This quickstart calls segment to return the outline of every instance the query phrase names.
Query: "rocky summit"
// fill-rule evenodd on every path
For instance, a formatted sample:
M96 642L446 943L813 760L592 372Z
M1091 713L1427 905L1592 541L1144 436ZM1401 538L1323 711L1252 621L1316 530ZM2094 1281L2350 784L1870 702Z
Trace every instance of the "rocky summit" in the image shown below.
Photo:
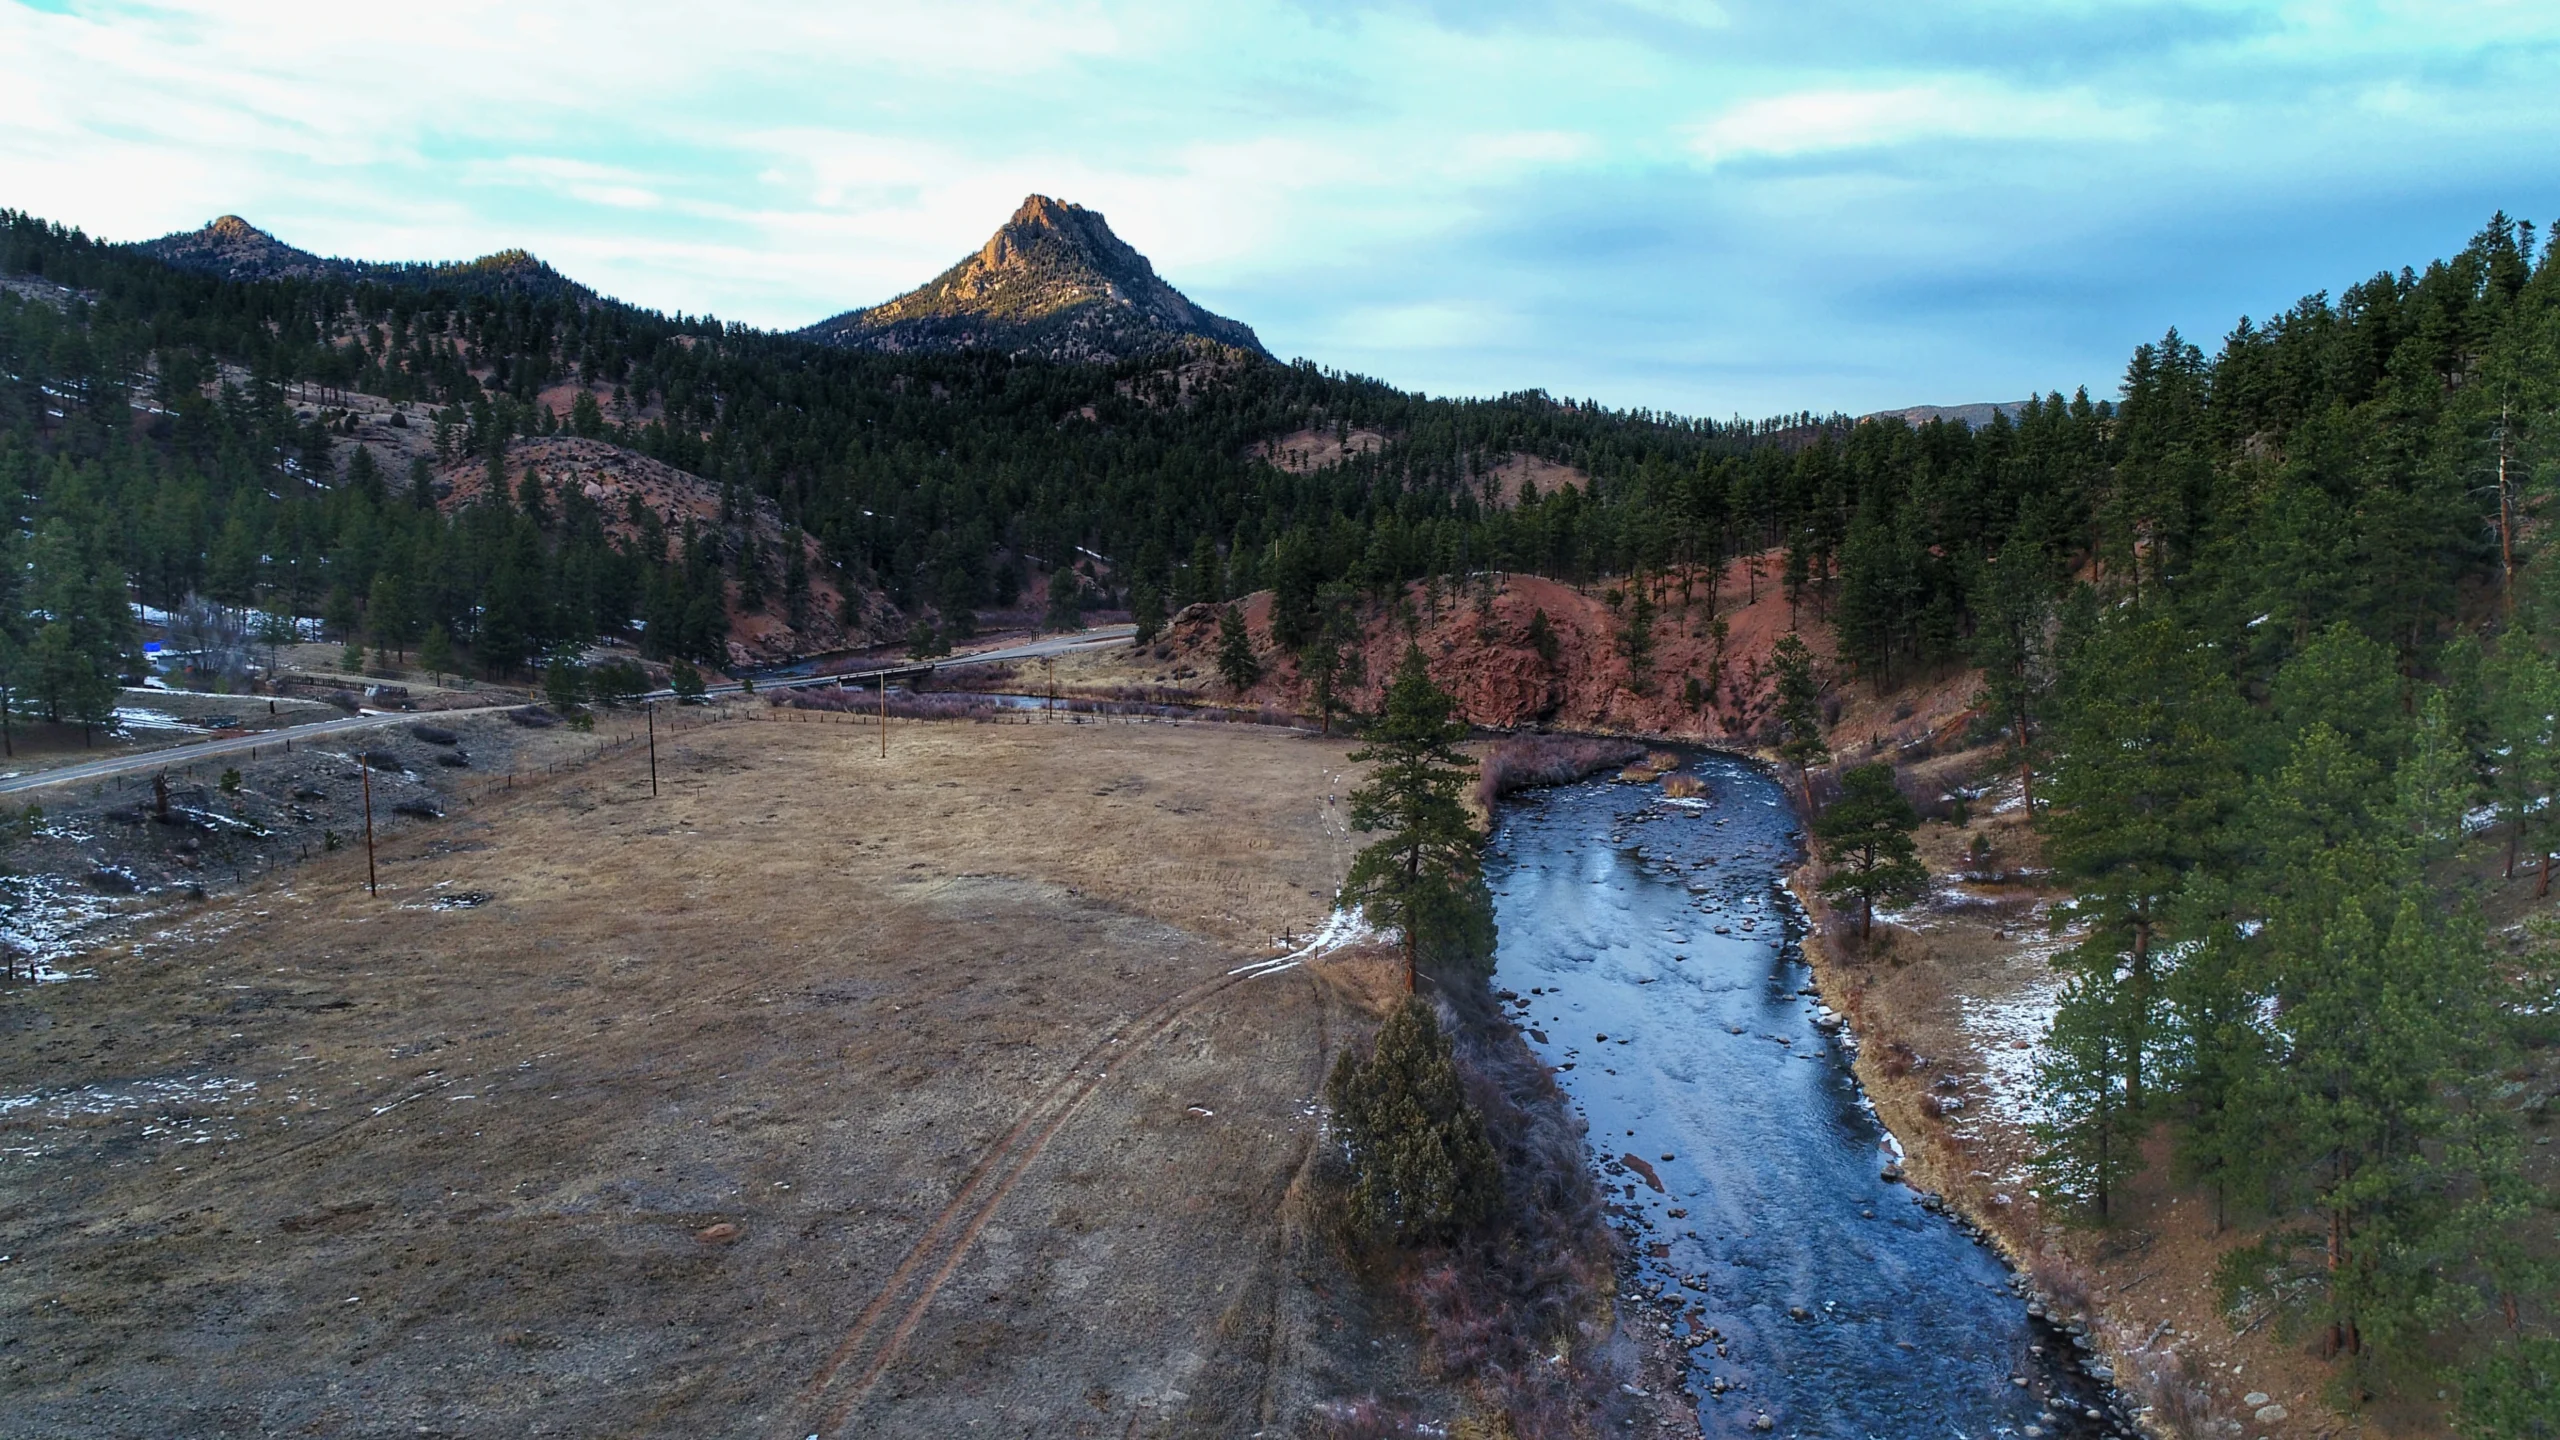
M1145 257L1113 233L1100 212L1033 194L981 248L924 286L877 307L846 312L803 332L815 339L852 348L889 352L985 349L1058 360L1109 362L1202 340L1257 354L1265 353L1250 327L1201 309L1160 278Z
M136 246L141 251L175 266L214 273L230 279L311 278L331 273L344 265L286 244L237 215L223 215L196 231L176 233Z
M584 305L598 298L523 249L508 249L465 262L397 263L359 261L319 256L286 243L239 216L226 213L198 230L175 233L129 247L166 264L235 281L325 279L425 288L444 288L466 294L509 292L564 296Z

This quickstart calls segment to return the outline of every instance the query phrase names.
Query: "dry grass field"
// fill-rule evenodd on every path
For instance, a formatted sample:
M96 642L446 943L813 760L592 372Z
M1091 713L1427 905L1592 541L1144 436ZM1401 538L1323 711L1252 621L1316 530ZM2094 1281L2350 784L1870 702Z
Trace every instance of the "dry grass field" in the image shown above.
M1332 1049L1367 1023L1362 959L1242 971L1321 919L1352 847L1340 810L1345 744L1231 725L896 725L885 762L871 729L823 717L706 726L662 741L657 799L633 750L396 833L368 898L361 851L339 851L135 930L84 961L96 978L0 990L0 1426L22 1435L1279 1435L1319 1429L1329 1401L1378 1394L1448 1416L1395 1322L1371 1315L1300 1204Z

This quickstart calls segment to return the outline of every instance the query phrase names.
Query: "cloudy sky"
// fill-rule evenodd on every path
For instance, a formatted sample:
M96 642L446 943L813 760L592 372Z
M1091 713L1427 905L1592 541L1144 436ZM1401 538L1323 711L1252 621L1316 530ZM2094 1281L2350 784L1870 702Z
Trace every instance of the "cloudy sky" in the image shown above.
M2132 345L2173 325L2209 342L2246 314L2456 249L2495 208L2549 223L2560 211L2560 5L2547 0L1892 0L1718 0L1119 3L588 3L286 4L239 0L0 0L0 202L118 239L145 238L235 211L305 249L377 259L458 258L520 244L607 293L658 308L792 327L914 286L975 245L1033 190L1095 207L1195 300L1255 325L1270 349L1443 394L1528 388L1719 416L1998 399L2082 384L2110 393Z

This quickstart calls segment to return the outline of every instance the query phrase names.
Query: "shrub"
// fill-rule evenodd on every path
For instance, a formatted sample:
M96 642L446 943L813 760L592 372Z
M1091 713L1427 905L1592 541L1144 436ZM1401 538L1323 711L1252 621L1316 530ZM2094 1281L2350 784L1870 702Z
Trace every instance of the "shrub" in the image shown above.
M1692 799L1703 798L1707 793L1707 786L1698 776L1686 773L1675 773L1664 778L1663 791L1668 799Z
M1525 788L1568 783L1620 764L1641 753L1641 747L1630 742L1578 737L1531 735L1506 738L1491 745L1480 758L1475 800L1488 811L1500 796Z
M1408 994L1389 1015L1368 1058L1345 1052L1325 1087L1334 1129L1355 1174L1348 1198L1353 1220L1374 1235L1410 1244L1451 1238L1493 1214L1499 1202L1500 1172L1481 1119L1462 1092L1451 1045L1428 1004Z

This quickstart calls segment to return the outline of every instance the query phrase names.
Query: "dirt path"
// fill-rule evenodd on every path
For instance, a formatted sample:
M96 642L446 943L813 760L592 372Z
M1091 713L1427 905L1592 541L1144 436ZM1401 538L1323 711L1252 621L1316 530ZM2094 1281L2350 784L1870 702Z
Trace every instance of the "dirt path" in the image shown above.
M32 1434L841 1435L1295 1433L1333 1397L1430 1394L1398 1329L1367 1314L1289 1199L1303 1179L1329 1047L1346 1028L1332 974L1254 964L1321 915L1350 848L1336 806L1343 745L1243 728L902 725L884 764L860 727L798 722L712 726L661 745L661 800L629 755L404 833L385 851L381 900L364 898L360 856L332 855L84 962L99 977L0 993L0 1405Z

